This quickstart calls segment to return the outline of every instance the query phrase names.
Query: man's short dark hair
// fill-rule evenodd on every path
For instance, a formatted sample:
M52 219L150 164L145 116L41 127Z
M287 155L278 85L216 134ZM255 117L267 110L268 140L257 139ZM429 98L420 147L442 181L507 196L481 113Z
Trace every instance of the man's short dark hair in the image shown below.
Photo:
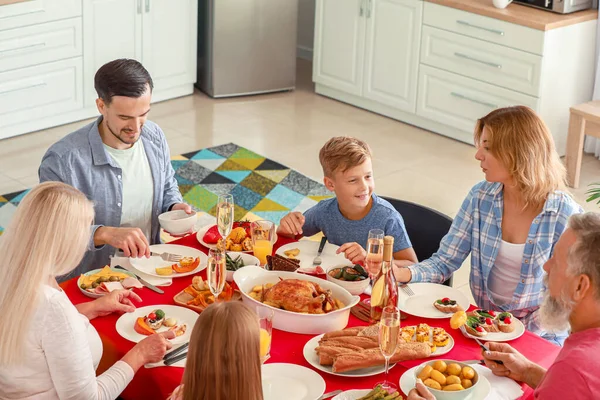
M148 85L151 92L153 88L153 82L149 73L140 62L132 59L118 59L107 63L101 67L97 72L94 79L95 88L99 98L103 99L106 104L110 104L113 96L121 96L137 98L146 93Z

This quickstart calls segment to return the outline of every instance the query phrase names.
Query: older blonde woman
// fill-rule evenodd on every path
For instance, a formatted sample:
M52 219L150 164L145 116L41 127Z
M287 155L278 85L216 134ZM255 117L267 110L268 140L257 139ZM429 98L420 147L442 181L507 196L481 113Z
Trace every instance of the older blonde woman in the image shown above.
M474 136L477 147L476 157L487 179L474 186L464 201L447 235L442 239L439 250L429 259L405 268L399 268L395 272L400 282L442 282L461 266L466 257L471 254L470 287L477 304L480 308L511 312L525 324L526 328L549 340L562 344L568 332L557 334L544 331L540 325L538 311L543 295L543 265L552 255L555 244L567 226L568 216L584 211L565 190L565 170L556 151L552 137L545 124L533 110L522 105L494 110L477 122Z
M132 302L141 300L137 295L128 291L118 291L92 302L74 306L59 287L55 278L73 270L81 260L86 250L94 213L92 205L81 192L63 183L48 182L35 187L21 202L10 225L0 240L0 309L3 315L0 327L0 399L115 399L132 379L135 372L146 363L160 360L171 346L165 336L153 335L139 343L119 361L97 378L95 372L102 354L102 342L89 320L113 312L129 312L136 309Z

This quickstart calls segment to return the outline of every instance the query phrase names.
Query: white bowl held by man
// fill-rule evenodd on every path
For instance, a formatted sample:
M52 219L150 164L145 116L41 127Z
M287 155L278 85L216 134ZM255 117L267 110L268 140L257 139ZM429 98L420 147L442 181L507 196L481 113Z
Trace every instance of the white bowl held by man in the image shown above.
M338 285L316 277L298 274L294 272L268 271L256 266L249 266L240 269L234 273L234 280L241 292L243 301L251 307L266 307L274 310L273 327L280 330L303 334L319 334L344 329L347 325L351 308L360 301L360 297L351 295L348 291ZM325 314L304 314L276 308L262 303L252 298L249 294L255 286L260 286L270 283L275 284L283 279L298 279L316 283L323 289L331 291L333 297L343 303L344 307Z
M176 210L172 211L166 212L158 216L159 222L162 228L169 233L177 235L184 234L191 231L195 224L197 220L197 214L188 214L182 210Z

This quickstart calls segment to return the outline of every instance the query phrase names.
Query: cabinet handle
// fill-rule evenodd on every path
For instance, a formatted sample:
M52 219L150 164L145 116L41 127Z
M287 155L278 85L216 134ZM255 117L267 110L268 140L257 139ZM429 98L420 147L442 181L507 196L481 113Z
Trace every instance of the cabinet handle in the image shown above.
M150 0L146 0L145 3L145 11L146 13L150 12Z
M456 92L451 92L451 95L458 98L466 100L489 107L495 109L499 108L499 106L495 104L475 99Z
M368 18L372 17L371 16L372 0L368 0L367 17Z
M33 44L25 46L9 49L4 50L0 50L0 53L3 53L28 49L39 47L43 47L47 44L45 43L35 43L37 44Z
M359 12L359 16L362 17L364 16L364 4L365 0L360 0Z
M487 61L478 59L462 53L456 52L453 54L457 57L465 59L483 64L499 69L501 69L502 65Z
M44 82L40 83L24 87L12 89L4 91L1 91L0 94L1 95L5 94L33 88L37 87L46 86L46 84L47 83Z
M457 20L456 22L459 24L470 27L474 28L479 29L503 36L504 36L505 33L503 31L475 25L463 20Z
M142 0L137 0L137 12L138 14L142 14Z

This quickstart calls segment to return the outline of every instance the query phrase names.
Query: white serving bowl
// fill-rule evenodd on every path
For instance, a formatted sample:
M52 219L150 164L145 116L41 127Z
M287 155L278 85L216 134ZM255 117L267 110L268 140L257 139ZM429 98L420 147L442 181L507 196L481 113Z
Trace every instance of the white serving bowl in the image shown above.
M360 297L351 295L348 291L340 286L322 279L308 275L300 275L295 272L267 271L260 267L250 266L235 271L233 279L241 291L243 301L252 308L259 307L274 309L273 327L284 331L303 334L319 334L344 329L347 325L351 308L360 301ZM302 314L272 307L264 304L250 297L249 294L254 286L270 283L278 283L281 279L298 279L317 283L324 289L331 290L333 297L341 301L346 306L326 314Z
M227 253L232 260L235 260L239 256L241 257L244 263L245 267L250 266L260 266L260 261L256 257L250 254L241 252L232 252L228 251ZM227 274L226 279L229 283L233 281L233 277L234 271L227 270Z
M191 214L191 215L182 210L176 210L163 213L158 216L159 222L162 228L169 233L176 234L183 234L187 232L192 230L197 220L197 213Z
M473 392L479 381L479 375L476 369L471 365L465 364L458 361L445 359L441 361L443 361L448 365L451 363L455 363L460 365L461 369L467 366L473 369L475 373L475 376L472 380L473 384L470 388L459 391L448 391L438 390L428 387L428 388L437 400L477 400L472 398ZM426 365L431 365L433 368L433 364L439 360L434 360L425 362L419 366L415 370L415 380Z
M358 295L362 294L369 285L370 281L368 278L362 280L352 281L347 281L335 278L330 275L328 270L327 272L327 280L336 284L342 287L347 290L350 294L354 295Z

